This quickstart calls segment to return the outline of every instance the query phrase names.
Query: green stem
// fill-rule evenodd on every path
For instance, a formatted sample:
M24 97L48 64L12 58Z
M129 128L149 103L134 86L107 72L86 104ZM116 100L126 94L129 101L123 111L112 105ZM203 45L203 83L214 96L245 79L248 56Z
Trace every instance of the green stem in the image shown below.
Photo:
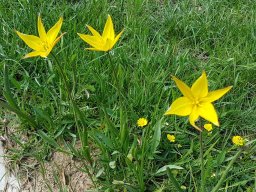
M212 190L211 192L217 192L221 186L224 181L224 178L225 180L227 174L234 163L240 155L242 151L242 149L240 149L229 163L226 169L223 173L220 179L217 184Z
M120 80L118 75L119 71L119 64L115 65L117 64L113 63L110 53L111 52L108 52L108 56L111 67L112 66L111 70L112 68L112 73L116 73L112 75L114 76L114 78L113 87L115 84L116 83L119 100L119 104L120 103L121 97L121 83L120 85L121 78Z
M67 90L68 98L71 104L73 109L74 115L75 120L78 133L84 148L87 159L90 163L92 166L92 159L91 159L89 147L88 142L88 131L84 121L83 116L80 110L75 103L75 102L72 96L69 85L68 84L67 79L61 66L59 61L56 56L52 53L51 54L56 62L57 66L58 66L58 70L64 83L66 90ZM78 118L79 119L80 119L82 123L83 129L81 133L81 130L79 128ZM84 136L84 137L81 136L85 135Z
M203 151L203 137L202 133L203 134L201 130L200 132L199 140L200 142L200 158L201 164L200 162L201 166L201 182L200 191L203 192L204 192L204 187L205 189L204 184L204 166Z
M70 88L67 82L67 79L61 66L59 61L56 56L52 53L51 54L56 62L57 66L58 66L58 70L60 73L61 77L63 81L68 94L68 97L70 101L73 101L71 94Z
M121 67L119 63L117 64L115 64L112 60L112 56L111 58L110 52L108 52L108 56L111 68L109 69L112 69L113 77L114 81L113 82L113 87L114 85L117 89L118 100L118 104L120 109L120 143L122 147L122 148L125 152L127 148L127 140L128 130L126 124L126 114L122 111L125 111L123 105L121 93L122 88L121 83L122 79L120 78L119 73L120 67Z
M145 147L147 143L147 140L148 130L146 127L143 131L142 138L142 148L141 157L139 173L139 178L138 178L140 186L140 190L143 191L144 191L145 186L144 185L144 171L145 157L144 159L145 155L144 156L145 152Z

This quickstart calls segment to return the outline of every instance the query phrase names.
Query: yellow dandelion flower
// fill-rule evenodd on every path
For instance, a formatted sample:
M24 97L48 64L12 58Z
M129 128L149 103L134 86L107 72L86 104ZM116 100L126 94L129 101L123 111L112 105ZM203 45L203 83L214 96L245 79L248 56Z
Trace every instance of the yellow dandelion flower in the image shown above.
M146 126L148 124L148 120L145 118L139 118L137 121L137 126L142 127Z
M167 135L167 139L171 142L175 142L175 138L176 139L174 135L168 134Z
M238 146L243 146L245 143L245 141L243 137L239 136L233 136L232 140L233 144L237 145Z
M204 128L209 132L211 132L213 128L212 125L213 124L204 124Z

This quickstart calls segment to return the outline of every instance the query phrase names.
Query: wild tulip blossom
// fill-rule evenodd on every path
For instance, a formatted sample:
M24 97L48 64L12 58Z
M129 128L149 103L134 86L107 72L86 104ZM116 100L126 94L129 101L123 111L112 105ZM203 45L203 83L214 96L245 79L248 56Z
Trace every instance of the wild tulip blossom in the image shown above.
M55 25L46 33L44 26L41 19L40 14L38 17L38 31L39 37L33 35L29 35L21 33L22 32L16 31L16 32L21 39L32 49L35 51L31 52L24 56L24 58L26 58L40 56L44 58L46 58L49 54L58 41L59 41L64 34L61 34L58 38L57 36L61 28L63 20L62 16Z
M112 19L110 15L109 14L103 31L102 35L101 35L92 27L88 25L87 26L90 31L93 34L91 35L87 35L78 33L78 34L82 40L83 40L87 43L92 46L91 48L87 48L85 49L96 51L107 51L111 50L116 43L119 39L123 32L123 30L117 35L115 35L114 27L113 24Z
M192 126L201 131L201 129L195 123L199 117L201 117L217 126L219 126L218 116L214 107L212 103L220 98L228 92L233 86L228 86L228 87L210 92L208 92L208 82L205 71L201 76L194 82L191 88L183 82L177 78L173 76L173 80L174 80L177 86L183 95L184 96L177 99L171 104L170 108L166 111L165 115L170 115L189 116L189 121Z

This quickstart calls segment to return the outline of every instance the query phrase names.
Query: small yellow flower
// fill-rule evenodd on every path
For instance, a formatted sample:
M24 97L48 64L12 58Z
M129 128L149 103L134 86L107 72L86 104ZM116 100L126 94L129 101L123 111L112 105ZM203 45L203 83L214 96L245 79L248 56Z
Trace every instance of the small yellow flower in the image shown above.
M245 141L243 137L239 136L233 136L232 140L233 144L237 145L238 146L243 146L245 143Z
M110 15L108 15L108 18L105 25L102 35L101 35L92 27L88 25L87 26L90 31L93 34L91 35L87 35L78 33L78 34L82 40L83 40L87 43L92 46L91 48L87 48L85 49L96 51L107 51L111 50L116 43L119 39L123 32L123 30L117 35L115 35L114 27L113 24L112 19Z
M171 142L175 142L175 138L176 139L174 135L168 134L167 135L167 139Z
M218 116L214 107L212 103L220 98L228 92L233 86L229 86L225 88L209 92L208 89L208 82L207 77L205 72L203 71L202 75L194 82L191 88L182 81L177 78L173 76L173 80L174 80L177 86L183 95L184 96L177 99L171 104L170 108L166 111L165 115L170 115L189 116L189 121L192 126L198 130L202 131L195 123L199 117L201 117L217 126L219 126Z
M204 124L204 128L209 132L211 132L213 128L212 125L213 124Z
M146 126L148 124L148 120L145 118L139 118L137 121L137 126L142 127Z
M40 15L38 17L38 29L39 37L33 35L29 35L21 33L18 31L16 31L17 35L32 49L35 51L31 52L24 56L24 58L34 57L39 56L44 57L44 58L48 56L52 49L61 38L64 34L61 34L58 38L57 36L61 28L63 20L62 16L55 25L46 33L45 29L42 22Z

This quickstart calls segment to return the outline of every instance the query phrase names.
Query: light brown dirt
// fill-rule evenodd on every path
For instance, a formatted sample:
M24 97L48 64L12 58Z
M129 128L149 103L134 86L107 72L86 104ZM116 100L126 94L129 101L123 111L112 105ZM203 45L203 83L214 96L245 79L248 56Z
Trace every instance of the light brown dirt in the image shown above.
M55 152L52 157L51 161L47 162L42 165L35 166L34 170L28 172L21 177L21 187L22 191L27 192L43 192L52 190L53 191L60 191L61 189L64 191L84 192L92 188L92 183L88 175L80 170L78 169L82 169L84 165L80 162L73 160L71 156L64 154L60 152Z
M12 159L6 158L6 165L8 169L15 174L18 179L20 186L20 192L46 192L51 191L56 192L60 191L71 192L84 192L90 190L94 192L92 183L87 173L81 170L85 170L86 162L73 159L72 155L61 153L63 152L52 152L52 155L49 161L39 162L35 159L31 157L22 158L14 163ZM16 122L12 125L9 121L5 123L5 119L0 118L1 125L0 127L1 139L4 144L4 150L7 155L13 155L10 149L15 149L16 151L23 150L11 139L13 135L19 135L20 141L24 143L28 142L28 137L17 130L20 123ZM81 143L77 142L75 148L78 149L81 147ZM7 190L7 192L11 192L13 191Z

